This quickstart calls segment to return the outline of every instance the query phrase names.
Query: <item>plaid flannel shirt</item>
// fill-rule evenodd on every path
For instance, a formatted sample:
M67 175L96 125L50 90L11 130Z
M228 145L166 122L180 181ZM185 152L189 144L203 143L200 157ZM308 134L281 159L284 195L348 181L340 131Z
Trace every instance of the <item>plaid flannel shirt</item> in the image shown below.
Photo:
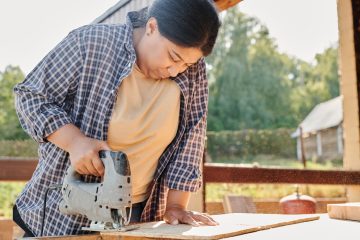
M47 187L53 184L62 184L64 174L70 163L68 153L45 139L46 137L64 125L70 123L74 124L88 137L106 141L107 137L108 125L116 98L117 90L125 77L130 74L133 65L136 60L136 56L132 40L132 33L134 28L140 26L146 19L146 8L141 10L128 13L126 24L92 24L83 26L73 30L42 59L23 81L14 87L16 110L22 127L39 145L38 149L39 161L31 179L26 185L16 201L19 213L26 224L36 237L40 234L44 195ZM206 124L208 97L208 85L204 60L202 57L198 62L173 79L178 85L181 91L179 125L177 133L173 140L167 147L159 159L151 189L151 193L141 216L142 222L163 220L168 190L173 189L191 192L195 192L202 186L201 175L201 166L206 130ZM87 226L91 223L85 216L75 215L70 216L61 214L58 207L61 197L60 191L50 191L48 195L44 229L44 235L59 235L84 234L80 227ZM87 175L83 179L88 182L99 182L99 178Z

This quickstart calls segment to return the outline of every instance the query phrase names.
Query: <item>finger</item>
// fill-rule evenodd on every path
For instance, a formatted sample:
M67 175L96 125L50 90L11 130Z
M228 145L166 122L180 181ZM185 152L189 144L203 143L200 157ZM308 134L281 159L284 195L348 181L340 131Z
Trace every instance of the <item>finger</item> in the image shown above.
M95 157L93 158L92 159L92 164L94 168L98 175L99 176L103 176L104 172L104 166L102 162L99 157Z
M173 218L170 222L171 225L175 225L179 224L179 222L177 218Z
M81 166L78 166L76 170L79 174L83 175L87 174L88 170L87 169L84 165L79 165Z
M207 213L201 213L201 214L211 218L211 216Z
M83 175L85 173L81 170L83 169L78 168L74 170L81 175Z
M206 217L215 222L217 222L211 217L212 216L207 213L204 213L193 211L190 212L194 214L192 215L201 215Z
M218 225L219 223L214 220L210 217L205 215L199 214L197 214L192 216L194 220L199 221L205 224L210 225Z
M174 216L171 214L166 214L164 217L164 221L169 224L175 225L179 223L178 219Z
M212 218L209 214L205 213L201 213L195 212L197 213L193 215L197 216L201 216L207 218L208 220L217 224L220 224Z
M71 163L74 170L78 173L82 175L83 173L84 175L84 169L82 164L78 162L75 164Z
M196 222L189 214L185 214L181 219L181 222L184 223L189 224L193 226L200 226L199 223Z
M93 166L91 160L89 161L91 162L87 162L84 166L86 169L87 170L86 174L97 176L98 176L98 174L96 170Z

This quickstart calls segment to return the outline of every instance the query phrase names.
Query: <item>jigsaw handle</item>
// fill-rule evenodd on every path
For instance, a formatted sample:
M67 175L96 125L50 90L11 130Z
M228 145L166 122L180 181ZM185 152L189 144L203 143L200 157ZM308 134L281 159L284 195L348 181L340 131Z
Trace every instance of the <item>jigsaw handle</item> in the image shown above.
M124 152L119 151L101 150L99 152L99 156L103 163L106 171L106 167L108 167L107 165L111 163L114 165L114 170L119 174L125 176L130 176L131 174L129 163L127 156ZM106 161L105 159L109 158L110 156L111 161Z
M77 214L86 215L90 220L113 221L111 211L114 209L122 209L126 207L131 207L131 174L129 162L125 153L106 150L99 151L99 156L103 163L105 168L104 176L101 182L86 182L82 180L82 176L70 165L66 173L62 187L62 191L63 199L59 206L61 212L65 214Z
M114 170L119 174L125 176L130 176L131 174L129 163L126 154L120 151L100 150L99 153L99 157L102 162L103 162L105 170L114 167ZM80 181L81 179L81 174L80 174L70 165L67 172L66 171L66 176L68 179L68 181ZM114 164L111 167L110 164ZM106 161L107 158L111 158L107 160Z

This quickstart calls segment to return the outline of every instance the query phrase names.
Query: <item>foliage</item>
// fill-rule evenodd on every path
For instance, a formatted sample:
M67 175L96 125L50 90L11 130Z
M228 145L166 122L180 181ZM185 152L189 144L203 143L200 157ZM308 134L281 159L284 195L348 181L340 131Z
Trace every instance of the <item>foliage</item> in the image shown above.
M29 139L25 140L0 140L0 156L22 157L36 157L38 156L37 151L38 144L34 141L32 139Z
M223 16L223 25L220 31L219 36L212 55L207 58L210 83L208 129L212 131L229 130L254 129L295 128L300 123L316 104L335 97L339 95L339 84L337 54L337 46L331 46L322 53L316 55L314 64L309 63L279 52L275 40L271 38L268 29L256 19L245 15L234 7Z
M26 139L30 138L26 134L21 127L17 116L15 111L14 100L13 88L16 83L20 82L24 79L24 75L19 67L8 66L4 72L0 72L0 139L7 139L5 140L14 139Z
M207 150L211 158L218 161L220 159L234 159L238 158L243 159L250 159L257 155L274 155L280 157L285 157L290 158L296 156L296 141L289 136L295 129L274 129L276 130L269 129L265 130L247 129L248 130L228 131L218 131L216 132L208 131L207 136Z
M11 218L12 214L12 208L14 204L16 197L18 196L25 185L25 183L21 182L0 182L0 216L4 216L8 218Z

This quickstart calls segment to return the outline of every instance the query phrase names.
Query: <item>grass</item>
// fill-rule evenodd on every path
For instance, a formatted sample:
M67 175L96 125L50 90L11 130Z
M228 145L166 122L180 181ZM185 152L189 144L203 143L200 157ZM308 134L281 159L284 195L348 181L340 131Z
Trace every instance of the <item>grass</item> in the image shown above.
M18 195L21 191L25 185L25 183L23 182L0 182L0 216L5 216L3 217L11 218L12 216L12 208L15 200Z

